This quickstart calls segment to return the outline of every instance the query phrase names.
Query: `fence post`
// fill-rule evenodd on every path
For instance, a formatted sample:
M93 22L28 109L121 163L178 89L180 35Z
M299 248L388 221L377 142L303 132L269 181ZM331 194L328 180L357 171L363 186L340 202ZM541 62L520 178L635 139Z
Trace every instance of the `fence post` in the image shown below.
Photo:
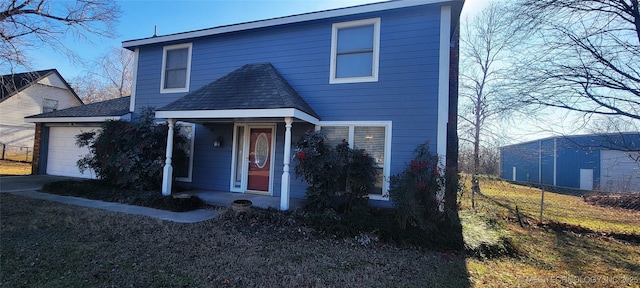
M1 160L5 160L5 154L6 144L2 143L0 143L2 146L2 155Z
M543 216L544 200L544 194L545 190L543 187L541 190L541 197L540 210L540 214L539 221L541 224L543 220Z
M30 147L26 147L26 149L25 162L28 162L29 148Z

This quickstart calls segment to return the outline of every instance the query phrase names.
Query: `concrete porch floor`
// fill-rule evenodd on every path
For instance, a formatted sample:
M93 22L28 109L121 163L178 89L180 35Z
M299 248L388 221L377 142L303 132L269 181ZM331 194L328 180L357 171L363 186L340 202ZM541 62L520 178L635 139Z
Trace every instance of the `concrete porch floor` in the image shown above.
M229 207L234 200L242 199L251 200L253 207L280 209L280 197L254 194L229 192L205 190L193 190L189 191L185 191L186 193L196 195L208 204L220 206ZM303 208L305 203L304 199L297 199L291 198L289 204L289 211L298 208Z

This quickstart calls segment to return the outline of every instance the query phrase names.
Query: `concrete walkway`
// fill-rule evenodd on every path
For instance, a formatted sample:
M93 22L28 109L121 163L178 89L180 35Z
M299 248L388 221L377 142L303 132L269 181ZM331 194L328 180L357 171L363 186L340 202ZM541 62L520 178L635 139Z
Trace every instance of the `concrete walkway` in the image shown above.
M207 209L202 209L185 212L175 212L138 206L96 200L92 200L78 197L64 196L46 193L38 192L44 184L57 181L72 179L74 178L45 175L30 175L26 176L0 176L0 193L10 193L16 195L58 202L62 203L106 210L110 211L150 217L158 219L182 223L194 223L208 220L213 218L220 214L220 211Z

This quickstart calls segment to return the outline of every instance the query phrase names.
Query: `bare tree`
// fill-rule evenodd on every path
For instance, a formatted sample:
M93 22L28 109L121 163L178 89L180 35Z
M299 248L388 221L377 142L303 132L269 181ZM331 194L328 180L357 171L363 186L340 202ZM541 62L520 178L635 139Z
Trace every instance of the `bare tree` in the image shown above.
M42 0L5 0L0 2L0 37L3 41L0 45L0 66L8 68L12 74L16 67L29 67L29 61L25 51L46 45L68 57L75 58L75 53L71 51L62 43L62 39L68 35L87 40L88 35L97 35L105 37L115 37L113 24L117 21L120 12L119 7L114 1L104 0L86 0L64 1Z
M134 55L131 51L121 48L114 48L106 55L100 59L99 63L100 70L97 74L97 76L107 81L108 85L112 91L112 94L121 97L130 95L133 82L133 69Z
M92 103L120 97L129 96L131 92L133 80L133 53L123 48L114 48L107 54L95 62L95 70L89 72L85 75L74 78L71 82L74 89L85 103Z
M640 121L640 17L638 0L521 0L514 6L522 23L528 25L528 46L515 72L520 81L520 87L524 88L518 95L524 103L565 109L587 115L587 120L591 115L620 116L635 121Z
M474 198L476 192L480 191L478 175L481 167L481 150L488 150L482 147L484 141L497 136L496 132L501 130L496 126L499 119L506 116L515 106L508 101L511 97L507 75L510 71L508 66L510 54L517 45L518 29L514 27L511 20L503 7L496 2L492 2L485 9L472 19L465 19L462 25L463 29L461 39L461 59L460 112L459 110L461 140L473 146L472 191L472 207L475 203Z

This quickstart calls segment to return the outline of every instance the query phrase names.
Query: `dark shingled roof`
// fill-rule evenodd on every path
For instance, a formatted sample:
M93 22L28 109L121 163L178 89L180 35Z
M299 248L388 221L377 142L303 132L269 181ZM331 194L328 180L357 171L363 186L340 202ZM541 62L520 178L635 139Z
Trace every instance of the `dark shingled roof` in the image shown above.
M314 117L319 118L315 112L270 63L262 63L258 64L248 64L202 87L157 110L160 111L216 110L265 109L295 108Z
M45 77L54 71L54 69L45 70L13 74L3 75L0 78L0 99L4 99L9 97L13 95L27 87L32 83L37 81Z
M76 95L75 91L69 86L56 69L47 69L49 70L44 70L21 73L11 74L4 75L0 76L0 102L5 100L30 86L33 83L37 82L51 74L56 73L63 81L67 87L76 98L82 103L81 99Z
M120 116L125 115L129 112L130 98L129 96L93 103L83 105L54 111L46 113L25 117L26 118L53 118L76 117L97 117Z

